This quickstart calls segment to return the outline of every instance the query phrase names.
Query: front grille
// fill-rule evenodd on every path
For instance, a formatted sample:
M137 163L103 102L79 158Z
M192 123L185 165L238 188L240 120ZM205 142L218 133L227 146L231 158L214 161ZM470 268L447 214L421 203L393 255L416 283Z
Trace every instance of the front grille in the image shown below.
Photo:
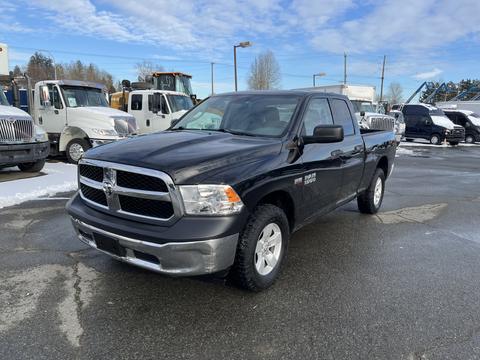
M101 190L93 188L82 183L80 183L80 187L82 194L86 199L104 206L107 206L107 199L105 193Z
M371 120L369 125L370 129L381 130L394 130L395 123L395 119L394 118L384 117L373 117L369 119Z
M114 127L117 133L121 136L125 136L133 134L136 132L136 122L135 118L118 118L114 119Z
M0 119L0 142L23 142L32 141L33 135L33 124L32 120L28 119Z
M119 195L120 206L122 210L133 214L137 214L143 216L158 218L170 218L173 214L173 210L172 203L164 201L148 199L132 197L131 196Z
M79 171L80 175L87 178L98 182L102 182L103 180L103 168L101 167L83 164L82 164L80 165L79 166Z
M162 192L168 192L168 189L164 181L158 178L151 176L135 173L118 170L117 173L117 185L122 187L140 190Z
M81 159L78 167L80 187L80 194L89 206L96 208L101 211L109 213L114 216L142 222L168 224L174 222L182 212L182 208L179 202L180 196L170 177L163 172L144 168L95 160Z

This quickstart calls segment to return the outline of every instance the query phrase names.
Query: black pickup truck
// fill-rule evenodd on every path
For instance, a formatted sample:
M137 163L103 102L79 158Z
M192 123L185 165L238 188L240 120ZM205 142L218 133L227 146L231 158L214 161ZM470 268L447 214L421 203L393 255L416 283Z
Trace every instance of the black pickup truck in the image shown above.
M360 212L374 214L381 207L384 191L385 181L392 171L396 148L393 131L359 130L351 103L345 96L307 91L231 92L210 97L187 113L167 131L142 136L88 150L78 167L79 192L66 205L80 240L94 248L125 262L165 274L187 276L228 271L228 276L240 286L255 291L267 288L277 277L285 258L288 242L292 233L315 218L356 198Z

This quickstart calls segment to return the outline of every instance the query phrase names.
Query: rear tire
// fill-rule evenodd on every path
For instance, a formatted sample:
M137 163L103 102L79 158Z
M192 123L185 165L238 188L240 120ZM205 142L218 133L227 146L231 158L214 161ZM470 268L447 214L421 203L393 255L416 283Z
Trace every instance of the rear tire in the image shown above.
M441 138L439 134L432 134L430 138L430 143L434 145L440 145L441 143Z
M287 250L290 233L288 220L283 210L276 206L268 204L264 204L255 208L240 236L237 248L234 264L228 275L235 284L247 290L258 292L267 288L273 284L278 276L285 259Z
M357 198L357 202L358 208L361 213L372 214L377 213L380 208L383 201L384 192L385 184L385 174L382 169L377 168L369 186L363 193L359 194Z
M470 135L467 135L465 138L465 142L469 144L471 144L475 143L475 139L474 136Z
M28 163L22 163L17 165L19 169L23 172L38 172L42 170L44 166L45 162L45 159L41 159L34 162Z
M91 147L90 143L86 140L77 138L72 140L67 144L66 149L66 155L69 162L73 164L77 164L80 159L87 150L91 148Z

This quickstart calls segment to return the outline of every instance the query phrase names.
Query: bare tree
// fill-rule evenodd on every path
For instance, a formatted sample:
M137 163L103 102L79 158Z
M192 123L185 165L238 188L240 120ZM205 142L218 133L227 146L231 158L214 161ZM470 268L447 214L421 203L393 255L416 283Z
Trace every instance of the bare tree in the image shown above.
M248 81L248 85L250 89L259 90L263 90L274 89L279 87L281 78L279 65L272 51L268 50L266 52L259 54L251 65L250 73Z
M145 76L150 75L154 72L160 72L165 71L163 66L159 64L154 63L150 61L145 60L135 65L137 72L138 77L138 81L145 81Z
M400 84L396 82L391 82L388 88L387 97L389 103L392 104L397 104L403 102L403 89L401 85Z

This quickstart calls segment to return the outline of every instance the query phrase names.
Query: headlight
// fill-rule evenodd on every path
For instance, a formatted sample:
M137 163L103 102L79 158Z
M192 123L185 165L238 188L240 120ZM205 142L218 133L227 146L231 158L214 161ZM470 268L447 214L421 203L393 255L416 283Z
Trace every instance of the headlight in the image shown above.
M445 129L445 134L450 134L451 131L448 129L446 131Z
M91 130L94 134L102 136L118 136L118 133L113 129L104 129L92 128Z
M182 197L185 210L188 215L227 215L239 213L243 207L243 203L237 193L229 185L186 185L182 186L179 186Z
M48 136L47 134L40 126L34 125L34 133L35 131L34 137L35 141L40 142L44 142L48 141Z

